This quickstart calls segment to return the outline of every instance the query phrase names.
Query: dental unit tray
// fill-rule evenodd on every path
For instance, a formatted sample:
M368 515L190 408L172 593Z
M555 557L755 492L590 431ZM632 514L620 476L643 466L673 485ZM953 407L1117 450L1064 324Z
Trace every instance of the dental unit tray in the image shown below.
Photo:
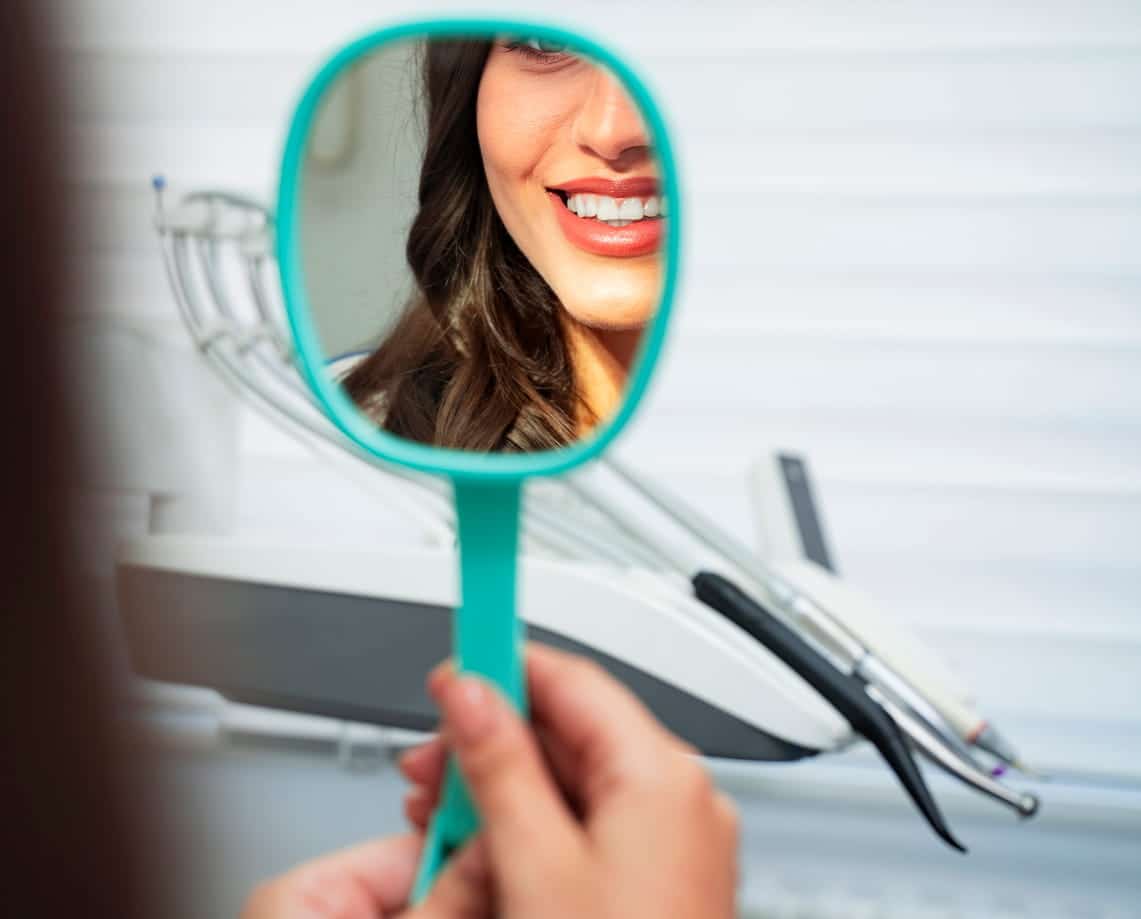
M323 461L334 464L364 490L405 515L425 548L412 550L334 548L284 540L272 544L230 534L155 534L122 547L117 573L120 607L134 668L144 678L211 688L236 701L387 726L431 730L436 717L421 685L427 669L447 655L456 588L454 523L446 493L435 483L363 457L330 426L298 376L271 285L273 215L243 195L213 191L192 193L167 210L162 180L156 180L158 229L165 267L184 323L203 358L241 401ZM729 598L737 590L763 619L734 621L699 600L692 586L715 583L695 572L704 567L606 504L588 475L569 477L561 484L527 491L520 579L521 615L532 638L592 657L635 691L666 726L708 755L753 760L791 760L845 749L860 737L820 693L824 685L840 686L881 710L914 750L976 790L1027 816L1037 810L1037 801L996 781L948 726L941 712L965 712L968 694L925 647L897 626L864 615L857 625L877 632L873 643L826 604L851 605L839 581L813 562L767 564L673 496L606 460L619 485L659 509L722 561ZM791 668L792 641L843 677L816 684L813 669ZM588 527L560 512L559 499L597 516Z
M167 535L144 538L121 548L117 577L121 613L135 672L150 679L212 688L231 700L366 723L427 731L435 728L436 713L424 690L424 674L449 654L452 610L457 592L454 554L444 551L399 552L284 545L231 539ZM652 572L632 570L617 574L606 566L526 559L521 574L522 617L531 638L590 657L631 687L669 728L708 755L735 759L792 760L839 748L853 738L847 723L762 647L700 604L678 602L676 588Z

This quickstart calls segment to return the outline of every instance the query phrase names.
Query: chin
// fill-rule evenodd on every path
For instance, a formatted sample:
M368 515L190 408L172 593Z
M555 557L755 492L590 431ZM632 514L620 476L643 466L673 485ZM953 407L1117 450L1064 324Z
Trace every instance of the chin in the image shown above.
M657 284L630 284L625 277L615 284L613 278L603 275L591 274L580 277L572 284L555 287L554 291L559 301L572 319L585 326L610 329L632 329L642 327L652 320L660 300L660 290Z
M597 309L567 309L570 316L581 325L599 331L635 331L643 329L653 319L653 310L635 307L628 309L601 308Z

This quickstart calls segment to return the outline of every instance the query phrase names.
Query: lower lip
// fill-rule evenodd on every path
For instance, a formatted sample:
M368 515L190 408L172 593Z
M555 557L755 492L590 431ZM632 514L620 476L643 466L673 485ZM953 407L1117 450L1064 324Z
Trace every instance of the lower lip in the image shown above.
M556 212L556 218L564 234L573 245L592 254L615 257L634 257L657 252L661 243L664 220L656 218L638 220L621 227L612 227L597 219L580 217L566 207L559 195L548 191L548 196Z

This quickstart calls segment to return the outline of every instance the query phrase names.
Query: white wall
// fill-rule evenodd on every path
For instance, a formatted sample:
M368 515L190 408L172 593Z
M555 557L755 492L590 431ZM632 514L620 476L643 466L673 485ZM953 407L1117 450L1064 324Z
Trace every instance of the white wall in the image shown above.
M300 232L304 239L303 265L314 324L323 354L331 358L376 347L405 308L415 287L405 257L409 231L417 211L420 166L423 162L426 124L415 104L420 97L418 42L385 46L344 76L324 101L306 155L301 186Z
M628 460L690 495L743 536L753 538L744 480L750 461L772 445L796 448L811 459L842 570L946 653L996 720L1041 763L1141 780L1141 230L1141 3L1103 0L936 4L925 2L662 2L641 5L585 0L496 4L582 27L628 54L657 90L679 142L689 221L680 314L664 367L640 420L618 446ZM179 334L150 229L149 176L164 171L177 189L222 184L269 197L286 116L305 79L327 49L366 26L423 12L423 3L335 0L288 9L263 0L79 0L60 12L62 59L73 75L69 133L82 155L71 192L81 213L94 218L79 256L87 282L83 312L127 316L175 342ZM294 490L294 507L280 507L268 470L309 482L300 459L267 432L246 423L240 516L245 526L265 525L320 505L320 492Z

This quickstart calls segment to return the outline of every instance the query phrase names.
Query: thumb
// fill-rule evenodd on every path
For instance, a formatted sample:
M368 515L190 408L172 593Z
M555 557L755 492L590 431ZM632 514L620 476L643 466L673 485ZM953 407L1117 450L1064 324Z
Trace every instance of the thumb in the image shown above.
M434 681L430 688L443 712L444 733L480 815L490 858L497 876L507 881L521 870L533 877L533 871L557 871L585 845L585 840L547 768L534 735L507 700L491 685L475 676L455 674L453 670Z
M435 880L427 897L415 908L403 914L403 919L490 919L494 914L493 885L484 842L481 836L476 836L448 861L444 870Z

